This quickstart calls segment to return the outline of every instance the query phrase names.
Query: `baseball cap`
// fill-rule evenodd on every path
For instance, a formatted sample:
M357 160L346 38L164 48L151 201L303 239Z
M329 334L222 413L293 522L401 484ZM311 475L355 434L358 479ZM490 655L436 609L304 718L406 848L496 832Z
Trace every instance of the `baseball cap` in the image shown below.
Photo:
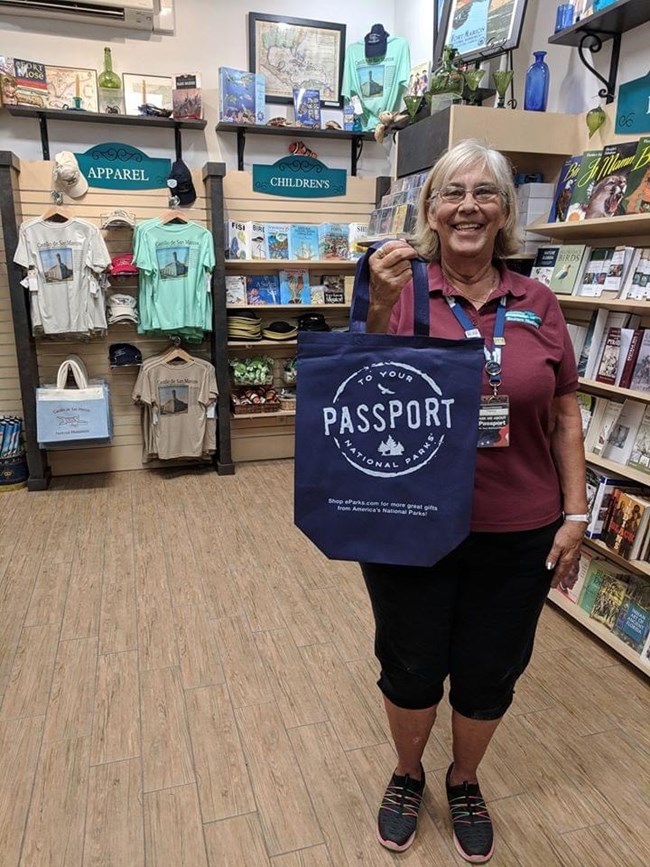
M138 320L138 316L136 308L136 299L129 295L121 293L116 293L107 299L108 324L115 324L121 322L129 322L137 324Z
M196 199L196 192L193 183L190 170L183 160L179 159L173 163L170 174L167 181L171 194L178 197L181 205L192 205Z
M109 361L110 367L128 366L139 365L142 363L142 355L139 349L135 346L128 343L116 343L109 346Z
M100 216L101 222L100 226L102 229L124 227L135 227L135 215L122 209L115 209L109 213L103 214Z
M381 23L372 25L370 32L364 37L365 47L365 54L366 58L370 58L381 57L385 55L387 51L387 40L390 35L384 28Z
M86 194L88 190L88 183L81 171L73 153L69 151L62 151L55 155L55 163L53 169L53 181L54 189L64 192L72 198L78 198Z
M138 274L138 269L134 262L133 254L120 254L113 257L112 258L109 268L109 273L114 276L127 275L134 275Z

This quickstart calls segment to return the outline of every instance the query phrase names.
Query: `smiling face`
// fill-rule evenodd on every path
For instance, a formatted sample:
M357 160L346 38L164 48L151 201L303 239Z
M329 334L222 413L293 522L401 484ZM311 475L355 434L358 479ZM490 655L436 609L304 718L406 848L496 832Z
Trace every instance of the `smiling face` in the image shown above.
M468 262L473 261L478 268L492 259L497 233L506 225L507 215L502 196L498 196L492 201L482 204L477 203L470 194L459 204L445 202L440 196L436 196L433 200L428 213L428 221L431 228L437 232L440 244L441 260L466 271ZM498 186L489 170L481 166L474 166L463 170L451 176L443 188L459 187L471 190L481 185Z

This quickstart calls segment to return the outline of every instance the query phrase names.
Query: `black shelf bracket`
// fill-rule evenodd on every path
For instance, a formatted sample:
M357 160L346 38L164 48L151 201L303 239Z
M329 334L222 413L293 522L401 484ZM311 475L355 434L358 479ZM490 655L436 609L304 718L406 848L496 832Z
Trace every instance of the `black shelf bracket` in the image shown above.
M246 130L241 127L237 129L237 161L238 171L244 171L244 157L246 142Z
M175 152L177 161L182 160L182 136L180 127L177 123L174 127L174 132Z
M363 150L364 140L362 137L353 137L351 141L351 176L357 176L357 166Z
M47 117L43 114L38 114L43 160L48 161L50 160L49 137L48 132Z
M589 51L592 55L600 52L604 44L600 32L590 31L582 34L578 48L578 53L582 64L605 86L599 90L599 96L609 104L614 101L616 88L621 42L621 34L602 31L602 35L612 38L612 51L608 79L603 76L590 64L585 55L585 51Z

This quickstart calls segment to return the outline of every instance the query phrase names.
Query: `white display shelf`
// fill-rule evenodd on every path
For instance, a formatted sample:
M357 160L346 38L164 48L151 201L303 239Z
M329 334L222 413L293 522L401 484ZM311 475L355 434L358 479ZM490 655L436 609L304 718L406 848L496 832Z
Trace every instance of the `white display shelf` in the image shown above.
M258 413L239 413L235 414L231 413L231 420L235 421L244 419L248 420L253 419L257 420L272 419L282 417L291 417L296 415L296 410L279 410L274 412Z
M355 269L357 260L344 259L304 260L260 259L225 259L226 270L239 270L276 269L280 270L291 269L321 270L326 269L340 270L344 268Z
M614 386L588 379L580 377L579 380L580 389L597 395L601 395L613 398L619 397L623 399L633 399L645 403L650 403L650 392L643 392ZM647 479L648 484L650 484L650 473Z
M644 665L639 654L619 639L603 625L589 617L585 611L566 597L556 589L550 589L548 597L550 601L564 611L571 617L600 639L604 643L614 650L650 678L650 668Z
M605 543L598 539L593 539L585 537L584 544L599 554L601 557L615 563L626 571L631 573L650 577L650 564L641 560L628 560L610 549Z
M606 459L587 451L586 456L587 462L606 470L611 474L632 480L646 486L650 485L650 474L640 471L628 466Z
M630 299L623 300L598 297L591 297L568 295L558 295L557 298L562 308L581 307L604 309L646 315L650 312L650 301L645 301Z
M536 225L532 224L526 227L525 231L567 241L577 241L593 239L618 237L622 238L650 236L650 214L635 214L611 218L595 219L590 219L579 221L548 223Z

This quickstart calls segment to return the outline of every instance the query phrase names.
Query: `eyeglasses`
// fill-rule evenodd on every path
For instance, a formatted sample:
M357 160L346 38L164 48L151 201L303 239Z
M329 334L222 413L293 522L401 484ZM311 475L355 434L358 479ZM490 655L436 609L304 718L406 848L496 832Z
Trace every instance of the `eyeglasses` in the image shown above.
M432 193L430 200L432 202L438 197L445 202L451 204L461 204L465 199L469 192L477 204L487 204L492 202L504 194L502 190L494 185L486 184L481 184L470 190L464 188L459 186L450 186Z

